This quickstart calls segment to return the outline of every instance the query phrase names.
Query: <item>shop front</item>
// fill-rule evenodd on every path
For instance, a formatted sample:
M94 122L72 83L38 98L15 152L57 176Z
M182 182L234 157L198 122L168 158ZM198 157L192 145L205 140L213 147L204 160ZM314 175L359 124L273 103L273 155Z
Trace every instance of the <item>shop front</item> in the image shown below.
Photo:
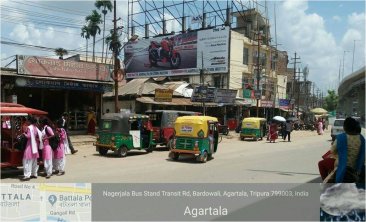
M70 121L69 125L71 130L82 130L86 129L86 116L88 111L95 111L98 117L102 108L102 93L112 91L113 83L110 78L109 71L109 67L103 64L89 63L38 57L18 56L17 69L1 69L1 90L2 95L1 100L4 102L15 102L30 107L47 111L50 119L55 120L61 117L64 112L70 113Z

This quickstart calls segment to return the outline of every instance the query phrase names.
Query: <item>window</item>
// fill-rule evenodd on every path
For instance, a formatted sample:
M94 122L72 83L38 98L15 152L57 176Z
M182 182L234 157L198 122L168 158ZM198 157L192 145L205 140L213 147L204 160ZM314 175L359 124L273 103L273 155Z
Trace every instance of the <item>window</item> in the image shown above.
M213 77L214 87L221 88L221 77L219 76L215 76L217 77Z
M249 49L248 48L244 48L243 53L243 64L248 65L249 57Z

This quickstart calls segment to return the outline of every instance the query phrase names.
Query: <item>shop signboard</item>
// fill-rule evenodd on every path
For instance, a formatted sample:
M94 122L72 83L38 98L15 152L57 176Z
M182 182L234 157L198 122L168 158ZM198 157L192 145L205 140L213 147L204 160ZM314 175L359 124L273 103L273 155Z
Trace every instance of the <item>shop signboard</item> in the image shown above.
M112 90L112 84L104 83L94 83L78 81L59 80L42 79L30 78L26 78L18 77L20 78L16 78L15 83L17 87L43 88L52 89L74 90L86 91L95 92L111 92Z
M189 32L176 35L163 36L147 39L143 39L129 43L125 48L126 74L126 78L138 78L157 77L168 76L195 75L199 74L203 62L203 67L207 73L224 73L228 71L228 60L229 38L230 27L221 27L219 28ZM172 46L169 52L162 50L161 44L166 44ZM176 60L170 60L173 53L175 56Z
M191 99L192 102L215 102L215 87L199 86L194 88Z
M111 69L110 65L96 63L84 62L78 62L70 60L55 59L35 56L31 56L17 55L17 68L18 74L37 76L57 77L88 80L105 81L113 81L111 77L110 69Z
M221 89L213 87L201 86L199 86L194 89L191 99L192 102L211 102L223 104L235 104L236 94L237 96L237 90L227 89Z
M270 108L274 107L274 102L272 101L265 100L261 100L261 107Z
M287 109L288 109L290 104L290 100L286 99L279 99L279 104L280 108Z
M229 104L235 104L236 94L237 94L237 90L229 89L221 89L217 88L216 90L215 101L216 103Z
M159 102L172 102L173 92L173 90L171 89L155 89L155 96L154 101Z

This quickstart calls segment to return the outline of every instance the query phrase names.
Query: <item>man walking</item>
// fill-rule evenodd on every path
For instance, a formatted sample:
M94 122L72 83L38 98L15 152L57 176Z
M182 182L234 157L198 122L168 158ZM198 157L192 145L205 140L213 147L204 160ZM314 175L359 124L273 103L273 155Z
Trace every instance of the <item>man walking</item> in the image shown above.
M62 128L66 131L67 139L69 145L70 151L71 149L71 154L74 154L79 151L77 150L75 150L71 142L68 131L68 123L69 117L67 113L63 113L61 120L62 120Z
M284 137L284 140L286 140L287 135L288 137L288 142L291 142L291 133L293 129L293 126L290 120L287 120L286 123L285 127L286 129L286 133Z

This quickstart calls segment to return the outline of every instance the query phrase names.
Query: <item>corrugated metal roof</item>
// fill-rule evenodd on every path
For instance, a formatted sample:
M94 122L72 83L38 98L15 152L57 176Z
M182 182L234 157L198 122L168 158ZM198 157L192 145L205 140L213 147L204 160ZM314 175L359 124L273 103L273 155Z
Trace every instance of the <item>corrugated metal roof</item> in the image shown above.
M172 98L172 102L158 102L154 101L154 97L140 97L136 99L136 100L142 103L154 104L165 105L179 106L182 105L187 106L192 105L192 101L191 103L190 98Z
M119 96L136 95L136 96L149 95L154 95L155 93L155 89L169 89L166 85L162 84L157 84L153 79L141 78L137 78L139 79L134 79L129 82L123 86L119 87L119 88L118 92ZM104 94L104 97L110 97L114 96L114 92L111 92ZM173 91L173 96L183 96L180 92Z

